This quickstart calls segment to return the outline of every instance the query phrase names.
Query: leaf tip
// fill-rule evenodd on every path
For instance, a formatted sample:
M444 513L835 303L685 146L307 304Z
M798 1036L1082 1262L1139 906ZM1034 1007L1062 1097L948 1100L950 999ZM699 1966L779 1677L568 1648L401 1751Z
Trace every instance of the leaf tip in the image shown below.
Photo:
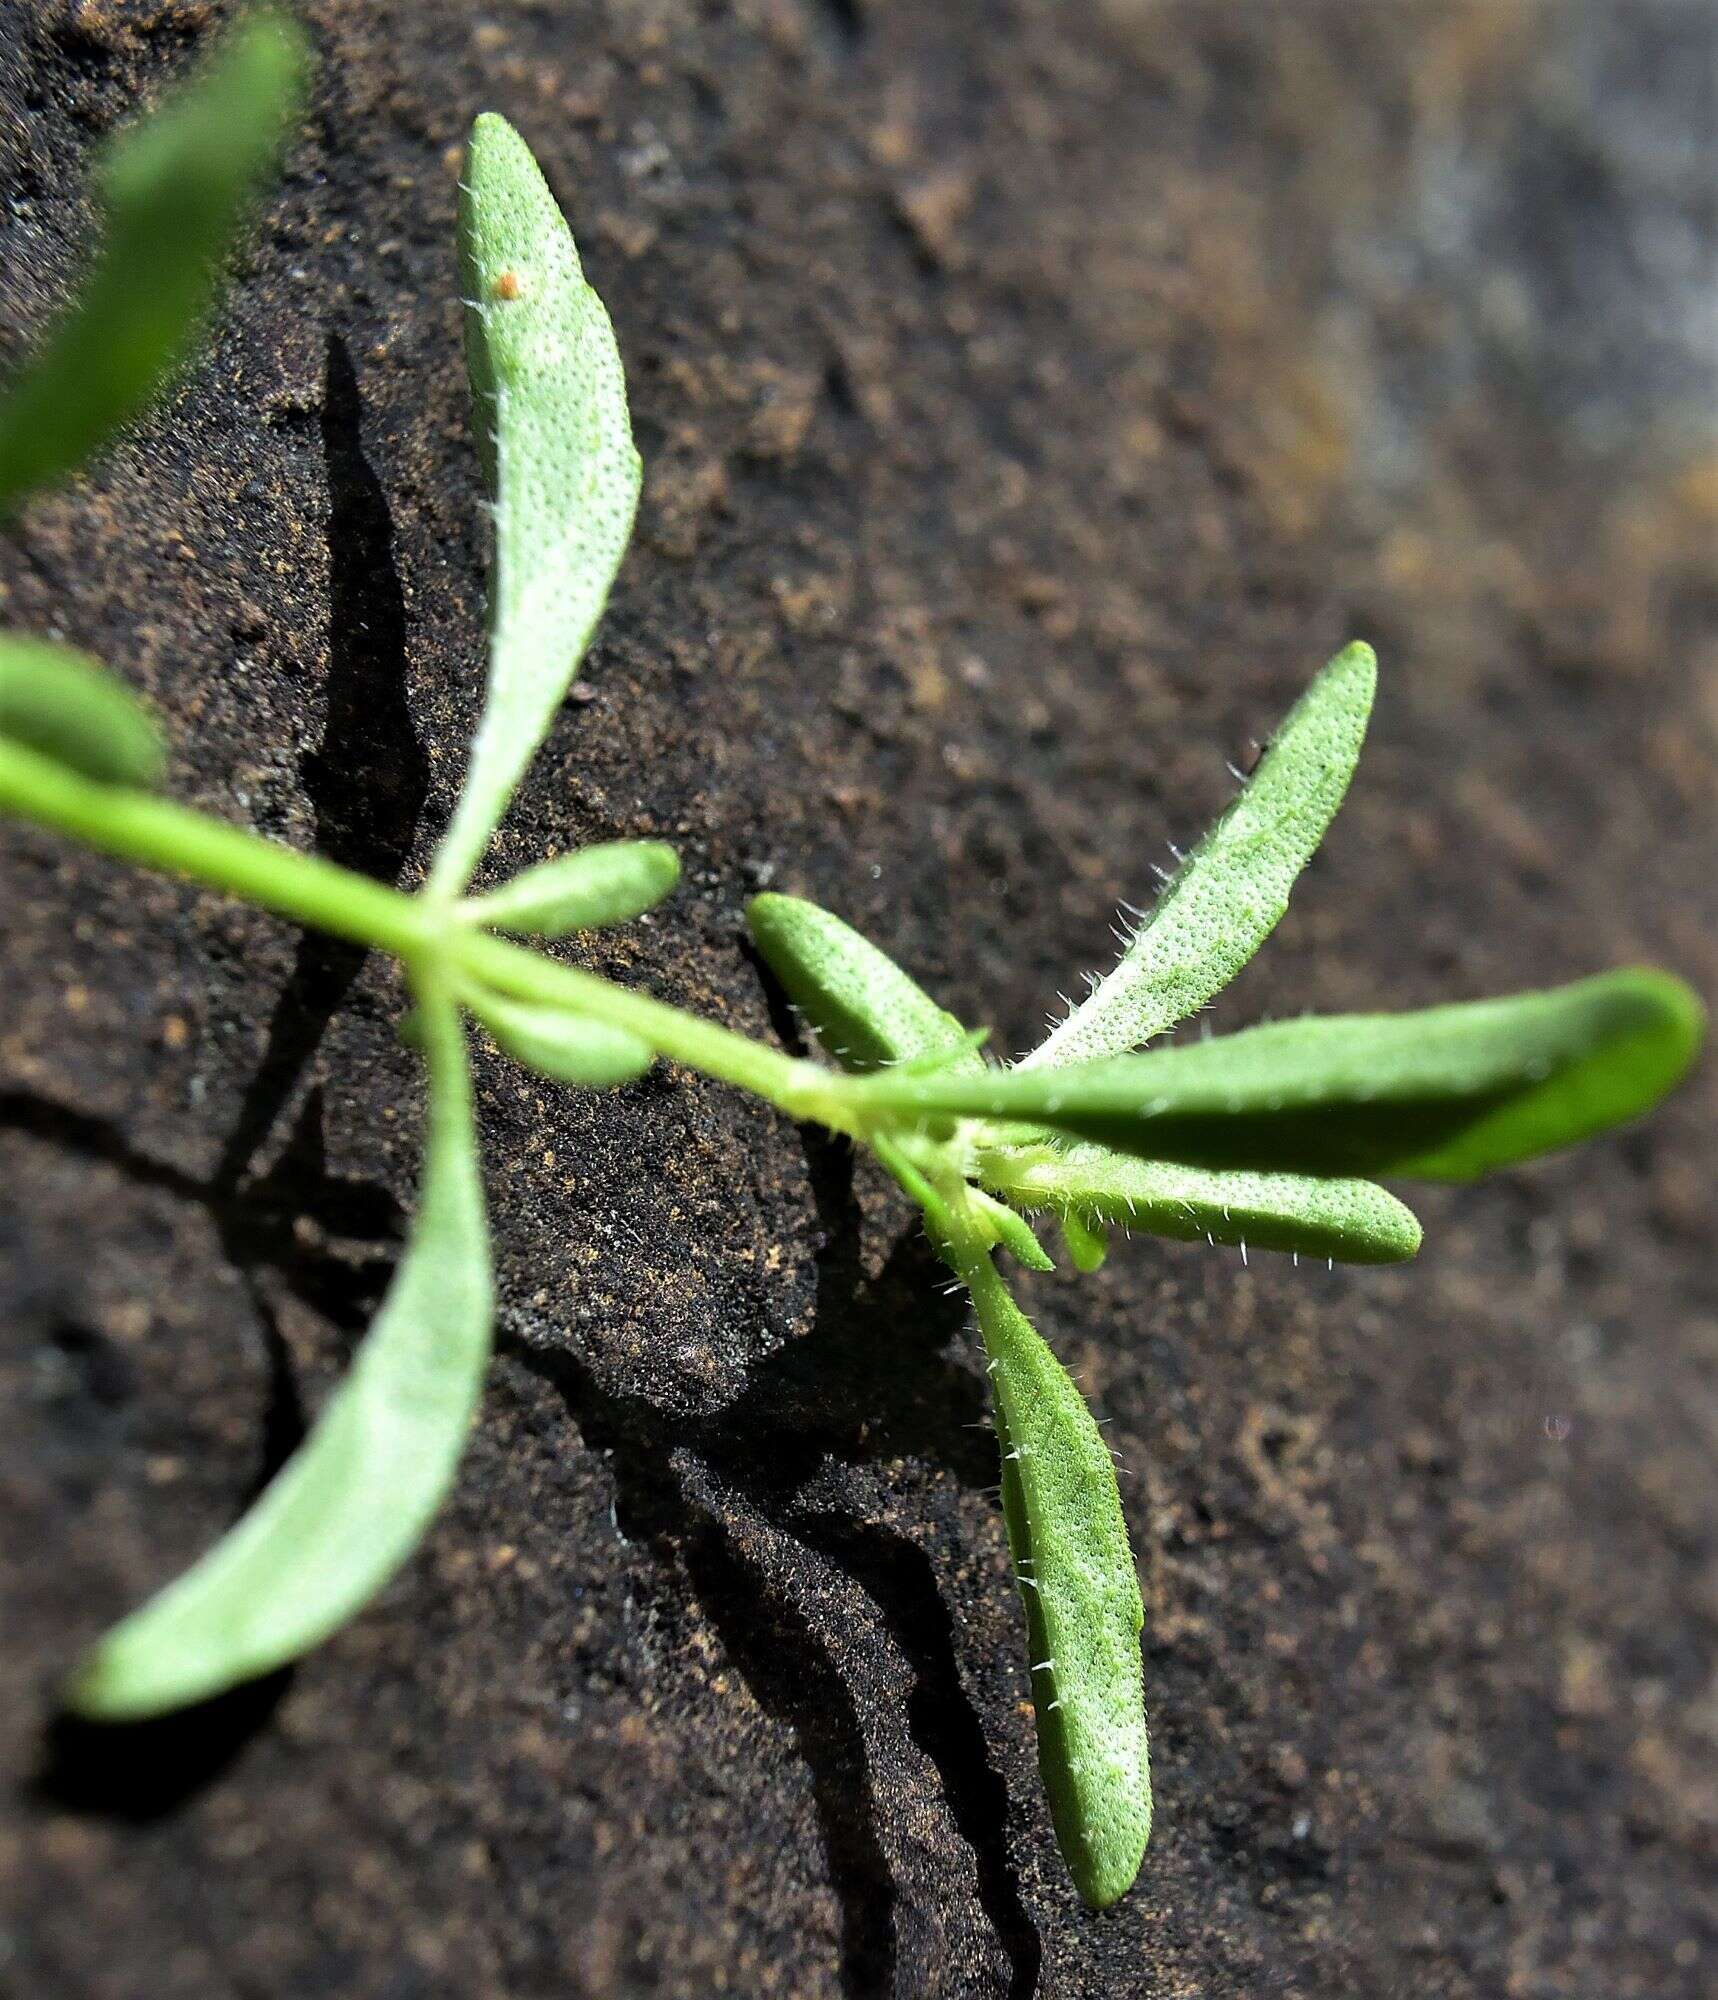
M472 121L460 185L459 230L462 253L492 281L510 267L509 260L529 254L542 230L564 231L565 221L532 150L517 129L499 113L482 112ZM508 295L489 283L481 296L485 301ZM572 273L580 276L576 249L571 249ZM521 282L511 296L522 296L525 288Z
M762 892L750 898L744 906L744 916L751 938L773 971L782 976L784 966L790 966L804 944L818 932L818 920L823 914L816 906L800 898L777 892Z
M476 114L469 132L465 176L468 182L506 167L518 167L531 160L529 148L514 126L501 114L491 111Z
M1619 1040L1632 1045L1629 1055L1618 1060L1633 1070L1633 1089L1606 1122L1615 1123L1649 1112L1680 1086L1695 1065L1706 1038L1707 1008L1692 986L1678 976L1658 968L1632 966L1608 975L1609 995L1619 1015Z
M1390 1197L1390 1204L1364 1245L1369 1253L1365 1261L1380 1263L1396 1263L1410 1261L1417 1255L1423 1244L1423 1226L1415 1213L1399 1200Z
M132 1627L149 1612L147 1606L97 1640L72 1667L60 1684L56 1695L61 1713L85 1723L104 1725L136 1724L224 1692L241 1676L226 1673L219 1660L201 1662L183 1657L175 1648L156 1649L132 1644Z
M1361 729L1369 718L1376 693L1378 670L1377 656L1372 646L1365 641L1355 640L1340 649L1329 661L1312 684L1324 697L1340 688L1357 713Z
M1676 975L1650 966L1624 969L1614 976L1620 990L1630 995L1645 1017L1656 1023L1667 1058L1668 1088L1679 1082L1691 1067L1704 1042L1707 1022L1707 1008L1693 987Z
M1150 1812L1148 1804L1142 1829L1118 1852L1105 1854L1100 1860L1089 1860L1082 1866L1070 1855L1070 1870L1081 1898L1091 1909L1101 1911L1113 1906L1132 1888L1140 1872L1150 1835Z
M0 734L96 783L145 789L158 788L167 768L165 747L154 718L126 684L95 661L69 647L20 635L0 635Z

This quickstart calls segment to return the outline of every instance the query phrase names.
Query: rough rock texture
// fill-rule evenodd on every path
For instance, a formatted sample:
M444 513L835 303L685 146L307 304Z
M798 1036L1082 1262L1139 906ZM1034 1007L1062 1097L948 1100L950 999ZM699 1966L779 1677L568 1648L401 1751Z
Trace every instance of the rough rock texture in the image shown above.
M827 1143L682 1074L591 1099L481 1068L504 1311L500 1358L456 1497L386 1600L291 1676L175 1722L104 1736L52 1724L51 1680L85 1641L217 1535L325 1392L383 1283L410 1191L418 1089L386 969L195 893L0 828L0 1770L0 1989L26 1996L940 1996L1695 1996L1718 1960L1718 1604L1710 1071L1647 1128L1482 1188L1428 1194L1418 1263L1351 1275L1140 1243L1091 1281L1030 1280L1028 1300L1112 1423L1145 1586L1160 1825L1136 1892L1103 1919L1080 1909L1049 1838L974 1351L899 1203ZM112 659L169 720L177 794L279 836L409 880L448 810L479 673L484 534L460 368L451 237L461 132L480 107L507 112L541 153L620 331L649 478L640 532L602 638L494 857L502 869L588 837L665 834L687 858L684 891L589 960L761 1035L782 1031L738 934L742 898L761 882L816 895L864 926L1009 1048L1107 947L1111 909L1223 802L1238 759L1344 635L1374 639L1386 679L1361 783L1277 938L1217 1017L1470 995L1650 958L1717 989L1712 855L1718 712L1710 10L1688 5L796 0L315 4L317 96L206 361L136 439L0 537L0 614ZM0 366L15 358L76 271L89 145L205 40L221 10L194 0L14 0L0 7Z

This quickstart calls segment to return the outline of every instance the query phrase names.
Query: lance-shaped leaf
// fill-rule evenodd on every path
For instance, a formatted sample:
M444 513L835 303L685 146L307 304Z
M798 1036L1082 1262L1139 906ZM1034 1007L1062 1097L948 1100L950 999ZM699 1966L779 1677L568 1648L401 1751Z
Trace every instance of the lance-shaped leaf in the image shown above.
M984 1072L984 1061L961 1023L937 1004L900 966L850 925L814 903L787 895L765 894L751 899L745 915L757 948L791 1000L810 1023L829 1055L848 1070L867 1071L910 1063L914 1073L958 1076ZM921 1067L923 1058L947 1053L947 1066L927 1072Z
M473 125L461 195L459 231L467 358L481 457L493 496L496 543L490 607L490 661L487 697L460 800L431 872L432 887L445 894L463 889L578 668L631 534L640 485L640 463L631 435L621 360L607 312L585 279L570 230L524 141L502 118L486 113Z
M1284 914L1295 880L1310 859L1347 791L1363 740L1375 689L1376 661L1370 647L1354 643L1328 663L1285 719L1245 788L1171 878L1114 969L1020 1066L1057 1068L1138 1048L1205 1005L1246 965Z
M296 114L307 57L302 34L282 17L263 13L243 22L221 40L208 64L155 114L126 129L108 148L94 179L104 230L103 245L78 297L0 404L0 513L30 489L62 477L147 406L190 351L214 298L223 261L238 236L250 198L274 162Z
M604 1088L628 1082L643 1074L655 1059L651 1045L631 1033L551 1007L510 1000L485 992L468 996L468 1004L505 1053L528 1068L553 1079L588 1088Z
M1310 1018L1065 1071L997 1073L971 1078L879 1075L848 1086L861 1101L928 1114L1027 1118L1134 1152L1213 1167L1246 1167L1316 1174L1407 1175L1456 1180L1558 1148L1638 1116L1660 1100L1685 1074L1701 1041L1703 1009L1685 984L1661 972L1629 969L1551 990L1406 1014Z
M1115 1902L1134 1881L1149 1837L1152 1806L1140 1646L1143 1609L1110 1454L1078 1390L984 1257L963 1273L973 1294L990 1364L1001 1450L1005 1520L1026 1614L1040 1765L1059 1844L1081 1896L1096 1908Z
M0 735L97 782L136 787L155 787L164 773L165 753L154 719L127 687L94 660L68 647L22 635L0 634Z
M1362 1179L1239 1170L1214 1170L1122 1153L1090 1142L1044 1147L1027 1154L1000 1152L982 1158L979 1173L985 1183L1025 1209L1051 1208L1061 1217L1077 1264L1087 1269L1085 1240L1095 1222L1182 1240L1242 1245L1359 1263L1385 1263L1410 1259L1420 1247L1421 1231L1414 1214L1384 1188Z
M670 894L679 879L679 861L673 849L661 842L628 841L597 844L541 863L462 905L464 915L490 929L554 939L575 932L626 923Z
M407 1247L377 1317L342 1382L305 1440L240 1522L197 1565L105 1635L78 1670L67 1689L68 1706L91 1719L135 1719L182 1706L278 1668L325 1640L375 1595L410 1555L443 1498L463 1449L490 1349L492 1302L490 1264L463 1032L451 1001L439 990L420 993L420 1031L429 1069L428 1131L420 1203Z

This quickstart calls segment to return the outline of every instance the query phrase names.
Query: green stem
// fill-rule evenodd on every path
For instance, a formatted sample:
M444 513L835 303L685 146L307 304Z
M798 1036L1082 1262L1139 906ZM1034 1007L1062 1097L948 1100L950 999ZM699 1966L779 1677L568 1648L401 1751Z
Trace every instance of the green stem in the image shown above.
M412 898L322 860L151 795L91 781L19 745L0 739L0 808L76 838L101 851L196 880L322 931L409 958L435 946L438 928L430 914Z
M908 1135L873 1130L866 1141L890 1174L923 1211L930 1236L945 1264L976 1294L986 1272L994 1276L991 1254L995 1234L974 1220L974 1195L945 1143L923 1148Z
M313 856L147 794L91 781L17 744L0 739L0 810L73 836L99 851L193 879L306 925L384 951L413 964L440 963L513 996L567 1009L641 1037L661 1056L763 1097L791 1116L859 1135L841 1077L649 997L464 924L441 896L410 896Z
M790 1058L745 1036L645 995L475 929L462 929L450 941L461 969L510 996L570 1010L637 1035L668 1059L764 1097L795 1118L809 1119L857 1136L861 1128L848 1105L841 1077L815 1064Z

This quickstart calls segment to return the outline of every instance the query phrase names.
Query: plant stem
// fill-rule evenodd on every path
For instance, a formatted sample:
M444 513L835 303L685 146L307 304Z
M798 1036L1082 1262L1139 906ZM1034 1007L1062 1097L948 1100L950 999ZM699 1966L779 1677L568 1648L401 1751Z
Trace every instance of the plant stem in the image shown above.
M513 996L568 1010L638 1036L662 1056L760 1096L790 1115L855 1135L861 1131L840 1077L809 1062L793 1059L724 1027L472 927L441 897L408 895L326 861L150 795L89 780L15 743L0 740L0 809L77 838L100 851L193 879L309 926L390 953L411 965L440 964Z
M439 927L432 912L413 899L372 880L153 795L91 781L19 745L0 739L0 809L75 837L100 851L190 878L320 930L407 958L434 947Z
M637 1035L664 1057L762 1096L795 1118L815 1120L833 1129L857 1135L860 1126L848 1104L841 1077L815 1064L790 1058L743 1035L651 997L475 929L462 928L451 938L451 949L463 970L504 994L570 1010Z

